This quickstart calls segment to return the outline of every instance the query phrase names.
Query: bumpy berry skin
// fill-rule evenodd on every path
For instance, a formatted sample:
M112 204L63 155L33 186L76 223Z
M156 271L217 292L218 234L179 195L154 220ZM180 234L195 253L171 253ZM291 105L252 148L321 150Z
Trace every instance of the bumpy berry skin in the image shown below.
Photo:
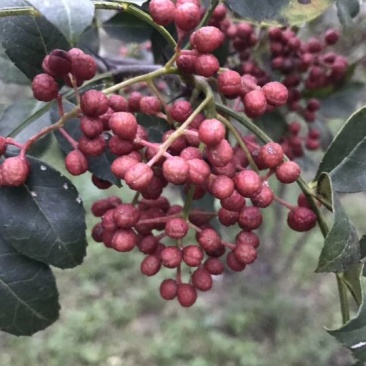
M175 17L176 8L173 2L169 0L152 0L149 4L149 12L154 21L158 24L165 27L174 21Z
M243 271L246 267L246 264L239 261L233 251L230 251L227 256L226 261L229 268L234 271L237 272Z
M195 48L201 53L211 53L219 47L220 47L223 42L225 37L223 33L217 27L211 26L206 26L199 29L193 33L192 38L192 43Z
M141 272L147 276L152 276L159 272L159 271L161 267L161 263L159 257L155 255L147 255L141 263L140 270L141 268Z
M222 246L220 237L215 230L210 228L206 228L201 231L198 236L198 242L202 249L206 251L207 252L213 252L217 250Z
M208 146L206 149L206 156L207 158L214 167L223 167L229 163L231 162L234 152L232 147L230 143L225 139L224 138L221 142L214 146Z
M6 139L4 136L0 136L0 156L3 155L6 151L7 146Z
M173 157L166 160L163 164L163 173L166 180L171 183L178 185L185 183L187 181L189 170L189 164L183 158L179 157Z
M79 139L78 144L78 149L87 156L96 157L102 155L106 149L107 145L105 140L103 136L101 135L100 135L92 139L88 139L87 137L83 136Z
M47 67L50 72L50 75L55 76L53 77L61 78L67 75L71 70L71 59L67 52L63 50L59 49L54 49L49 55L47 59Z
M274 194L272 190L266 185L263 185L261 190L259 194L251 198L253 205L257 207L264 208L268 207L273 202L274 198Z
M36 99L40 101L48 102L54 99L58 96L59 90L58 84L56 82L50 75L46 74L39 74L35 76L32 82L32 88L33 94Z
M93 57L83 53L80 49L74 48L68 51L68 55L70 56L71 60L72 67L71 68L71 72L77 80L82 80L80 81L88 80L92 79L95 75L97 70L97 65Z
M219 91L228 97L236 97L240 92L242 87L242 83L240 74L237 72L232 70L228 70L223 72L219 74L218 79L218 85Z
M202 249L195 245L188 245L183 248L183 253L182 251L183 256L183 260L188 266L192 267L196 267L200 265L204 257L204 253L203 253Z
M235 255L238 260L239 261L247 265L252 263L256 260L257 256L257 254L256 250L253 246L245 244L240 244L236 246L234 250Z
M124 140L133 141L136 137L138 125L135 117L132 113L124 112L117 112L113 113L109 121L109 125L114 134Z
M234 183L232 179L226 176L222 175L216 177L212 183L210 191L214 197L221 200L229 197L233 194L234 190Z
M65 158L65 165L68 172L73 175L76 176L80 175L84 173L88 170L88 161L84 154L79 150L74 150L67 154Z
M165 227L165 231L167 235L171 238L176 239L180 239L184 238L187 234L189 229L189 227L186 221L180 218L172 218L166 223Z
M198 25L200 21L201 14L199 6L193 3L183 3L176 6L175 23L178 28L184 31L190 31L194 29Z
M254 232L250 231L241 231L237 234L236 239L236 244L239 245L249 245L255 247L253 248L258 248L260 244L259 238L258 237Z
M181 53L176 60L177 68L181 71L188 74L193 74L195 69L195 62L197 58L197 52L188 50L183 53Z
M188 284L179 284L178 287L177 294L177 298L181 306L185 307L189 307L193 305L196 302L197 298L197 292L195 288L192 285Z
M176 121L180 123L182 123L187 120L190 115L192 114L193 110L191 104L187 101L182 100L176 102L171 106L170 110L170 114L172 118Z
M325 40L328 45L333 45L338 42L339 36L339 32L335 29L330 29L326 31L325 36Z
M114 209L113 214L113 219L118 227L122 229L126 229L131 228L136 225L140 217L140 213L138 209L137 209L131 204L120 204Z
M222 274L224 270L224 266L220 259L211 257L207 259L204 264L204 268L210 273L213 275L218 275Z
M160 288L160 294L163 299L168 300L173 300L177 295L178 284L177 283L174 279L166 279L161 283Z
M83 116L80 121L80 128L84 135L89 138L91 139L96 137L100 135L103 131L104 127L103 121L99 118L95 118L86 116Z
M26 181L30 172L29 166L27 162L24 158L18 157L10 157L5 160L1 166L2 180L2 185L6 186L15 187L23 185Z
M264 94L268 104L275 106L281 106L286 104L288 97L288 89L282 83L276 82L269 82L262 87L262 90Z
M203 76L207 78L212 76L217 73L220 67L219 61L218 60L214 55L210 54L201 54L195 59L194 66L194 72L198 75L199 75Z
M187 161L187 162L189 166L188 179L190 183L199 185L205 183L208 178L210 174L210 168L208 164L204 161L200 159L191 159Z
M114 94L109 97L109 105L111 109L115 112L127 112L128 110L128 102L126 98L120 95Z
M211 289L212 287L213 281L210 272L209 272L204 268L197 268L193 273L191 279L192 277L192 283L195 288L201 291L207 291Z
M258 155L258 161L261 167L266 168L270 168L272 169L279 165L283 160L284 156L284 153L281 145L277 143L271 142L270 142L260 148Z
M208 146L214 146L220 143L225 137L226 132L225 127L219 120L214 118L210 119L207 119L202 122L199 127L198 131L199 137L202 142Z
M267 102L266 98L264 94L261 90L252 90L246 94L243 101L245 109L246 114L250 117L253 118L258 117L262 115L266 112L267 106Z
M80 107L83 113L88 116L93 117L97 117L107 112L109 106L109 102L107 97L103 93L96 90L90 90L86 92L81 96Z
M151 96L143 96L141 99L139 104L141 112L142 112L148 115L154 115L160 112L162 106L160 101L157 97Z
M287 220L289 227L295 231L302 232L308 231L315 227L317 220L315 213L311 210L305 207L297 207L294 209L290 210Z
M249 231L254 230L260 227L263 221L263 217L261 211L256 207L244 207L240 212L239 214L238 221L239 226L244 230L245 230Z
M262 188L262 181L259 175L255 172L251 170L243 170L237 174L234 179L235 188L242 196L250 198L255 196L259 194Z
M118 229L113 236L111 243L113 249L120 252L128 252L134 249L137 240L135 232L131 229Z
M297 180L301 173L301 169L299 165L295 162L291 161L287 161L278 166L276 170L276 176L279 181L285 184L289 184L294 182Z
M175 268L179 266L181 264L182 260L182 252L178 247L174 246L166 246L168 247L164 248L160 254L161 261L164 266L168 268Z
M137 191L140 191L145 188L150 184L152 180L154 175L152 170L149 166L144 163L138 163L131 166L124 175L125 181L130 188Z

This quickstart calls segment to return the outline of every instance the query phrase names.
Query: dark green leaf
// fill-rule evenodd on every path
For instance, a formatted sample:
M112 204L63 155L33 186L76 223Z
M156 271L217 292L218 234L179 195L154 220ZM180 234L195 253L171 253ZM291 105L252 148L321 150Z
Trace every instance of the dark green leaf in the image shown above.
M45 103L39 102L33 99L24 100L18 101L6 108L0 115L0 135L5 136L9 135L20 126L23 122L36 113L44 108ZM13 135L17 142L24 143L32 136L39 132L43 128L49 126L50 123L49 118L49 112L45 110L45 113L40 116L32 123L19 132ZM39 154L49 145L50 139L50 135L46 135L46 136L34 143L29 151L29 154L33 155L33 153ZM9 152L14 152L18 150L16 147L9 146L7 150Z
M75 45L78 39L87 27L91 25L94 15L94 4L89 0L69 0L55 1L33 0L25 0L35 8L52 24L64 35L71 45Z
M331 178L328 174L324 173L319 177L317 190L319 195L324 197L328 201L332 203L333 213L334 214L332 227L325 239L323 248L319 260L316 272L344 272L351 269L354 266L360 262L360 251L357 233L354 227L341 204L339 199L334 190L333 190Z
M363 235L361 239L360 240L360 255L361 259L362 259L366 258L366 235Z
M321 97L321 108L319 112L321 114L326 118L333 119L347 118L350 114L354 112L358 103L361 101L364 94L365 89L365 85L363 83L355 82L350 82L340 88L331 91L325 98Z
M324 172L329 173L332 180L333 188L338 192L346 192L350 193L366 191L366 164L365 160L366 148L366 107L359 110L351 116L337 135L327 150L319 167L316 177L317 178Z
M343 26L347 28L351 26L353 23L352 17L353 18L359 13L360 9L360 7L359 0L337 0L337 11L338 17Z
M366 331L366 304L364 296L363 299L362 304L356 316L347 323L338 329L332 330L327 331L333 336L341 343L351 351L353 356L360 361L355 365L361 366L366 360L366 341L365 337Z
M153 29L151 26L142 20L130 14L126 13L118 13L113 17L103 24L103 28L107 33L111 37L127 43L135 42L140 43L146 41L150 38L151 33Z
M268 134L274 141L278 141L284 134L288 128L286 120L283 115L278 110L273 112L267 113L260 117L255 119L254 123Z
M331 5L336 1L334 0L307 0L309 1L293 0L225 0L225 2L234 13L241 18L257 24L268 25L289 25L300 24L315 18L321 14Z
M110 182L120 187L122 183L115 176L111 171L110 167L116 156L112 155L108 150L107 152L98 157L88 157L89 166L88 170L99 178ZM64 127L64 128L77 142L82 135L80 128L80 121L77 117L72 119L68 120ZM70 144L59 132L55 132L56 138L63 152L66 154L73 150ZM51 120L54 124L59 118L58 112L57 108L52 108L51 113ZM64 102L64 109L66 113L72 110L76 106L69 102Z
M58 319L60 306L58 302L58 293L54 276L50 268L46 265L28 258L20 254L0 236L0 330L19 336L22 335L31 335L47 327Z
M152 30L151 37L152 50L154 57L154 63L163 65L173 56L174 50L164 37L155 29ZM169 26L168 25L167 29L173 36L173 38L176 38L176 32L175 27Z
M91 27L87 28L85 32L81 35L78 42L77 47L83 50L84 52L94 56L98 54L99 53L100 43L99 31L96 25L92 25Z
M1 234L7 242L13 246L18 252L32 259L61 268L70 268L81 264L86 253L85 216L84 208L75 186L65 177L48 165L33 157L28 157L31 164L31 173L25 185L18 187L0 187L0 220Z
M363 271L364 265L362 264L358 264L353 267L349 270L342 274L342 279L347 286L351 293L356 303L360 306L362 301L362 287L361 282Z
M28 85L30 84L30 80L19 70L9 58L6 53L4 49L0 43L0 65L1 63L0 72L0 80L5 83L7 84L11 83L23 85Z
M57 48L66 50L70 48L70 45L61 32L57 29L43 17L18 16L12 17L0 17L0 40L5 51L8 56L21 71L30 79L38 74L43 72L41 67L44 57L52 50ZM8 7L21 6L27 5L23 0L2 0L2 6Z
M161 142L163 134L170 129L168 123L164 120L155 116L149 116L145 114L141 113L138 113L136 117L137 117L138 123L145 128L148 132L149 137L149 141L154 142Z

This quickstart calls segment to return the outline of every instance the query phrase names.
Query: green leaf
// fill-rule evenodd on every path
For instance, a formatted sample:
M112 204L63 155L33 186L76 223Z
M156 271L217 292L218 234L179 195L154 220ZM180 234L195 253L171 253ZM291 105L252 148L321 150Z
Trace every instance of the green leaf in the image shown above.
M278 110L273 112L267 113L260 117L255 119L254 123L264 131L275 141L279 141L284 134L288 128L286 120L283 115Z
M1 63L0 72L0 80L6 84L12 83L22 85L29 85L30 81L14 64L9 58L6 53L4 49L0 43L0 65Z
M174 50L165 38L161 34L160 32L153 28L151 35L151 39L152 50L154 58L154 63L162 65L166 63L174 54ZM167 29L172 35L176 40L176 29L172 25L168 25Z
M131 42L141 43L148 40L150 36L153 29L150 25L145 22L137 17L127 13L118 13L113 17L103 24L104 29L110 37L114 38L127 43L133 43Z
M166 132L171 129L170 128L167 122L167 121L164 120L155 116L149 116L145 114L141 113L138 113L136 117L138 121L138 123L146 129L148 133L150 142L158 142L160 143L165 132Z
M365 160L366 148L366 107L363 107L352 115L338 133L324 155L317 172L316 179L324 172L329 173L332 180L334 190L338 192L345 192L352 193L366 191L366 164Z
M17 129L26 120L36 113L43 110L46 104L35 100L36 99L24 99L16 102L6 108L0 115L0 135L7 136ZM25 127L24 129L13 135L17 142L24 143L32 136L39 132L43 128L49 126L49 112L47 111L41 115L31 124ZM50 142L50 135L47 135L34 143L28 153L32 155L35 153L39 154L47 148ZM15 152L19 150L12 146L8 146L7 152Z
M353 356L359 361L356 365L362 365L366 360L366 306L365 297L363 296L362 304L356 316L347 323L341 327L337 329L333 330L327 330L329 334L336 338L337 340L351 351Z
M286 26L290 25L301 24L315 18L321 14L331 5L336 1L334 0L275 0L277 1L269 0L225 0L225 2L228 6L237 16L250 22L262 25L282 25Z
M320 96L321 100L321 108L319 112L322 115L326 118L332 119L336 119L347 118L350 114L354 112L356 108L358 103L362 100L365 90L365 84L358 82L350 82L335 90L330 90L330 93L324 97Z
M85 52L91 55L98 55L100 47L100 43L99 30L97 26L95 25L91 25L93 26L87 28L85 32L81 35L78 41L77 47L81 49Z
M11 17L0 17L0 41L7 55L18 68L30 79L38 74L43 72L41 65L45 55L54 49L69 49L70 45L61 32L57 29L43 17L19 16ZM25 2L21 0L1 0L2 6L9 7L26 6Z
M75 45L80 36L87 27L91 25L94 15L94 4L89 0L67 0L57 1L35 0L25 0L35 8L52 24L64 35L71 45Z
M111 165L116 158L116 157L107 150L105 153L100 156L96 157L88 157L89 166L88 170L99 178L108 181L113 184L119 187L121 186L121 183L112 172L110 168ZM64 128L77 142L82 135L80 128L80 120L77 118L73 118L68 120L64 127ZM69 142L56 130L55 135L57 140L63 152L66 154L73 150ZM52 108L51 113L51 120L53 124L59 119L58 108ZM70 111L76 106L69 102L65 101L64 106L65 113Z
M360 9L360 7L359 0L337 0L337 11L338 17L340 21L345 28L352 26L353 22L352 18L353 18L359 13Z
M0 187L0 218L1 236L20 253L35 260L62 268L70 268L81 264L86 253L87 242L85 233L86 229L84 208L75 186L65 177L48 165L33 157L28 157L31 165L31 173L25 185L18 187Z
M19 336L24 335L31 335L47 327L58 319L60 306L58 302L58 293L54 276L48 265L46 265L28 258L20 254L0 236L0 330Z
M356 231L345 211L338 197L333 189L331 178L328 174L324 173L319 177L317 190L319 195L324 197L328 201L332 203L333 213L334 214L332 227L325 239L323 248L321 252L316 272L345 272L360 262L360 252L358 236Z
M364 265L362 264L358 264L353 267L349 270L344 273L345 274L340 275L343 281L347 286L353 297L356 303L360 306L362 302L362 288L361 281L363 273Z

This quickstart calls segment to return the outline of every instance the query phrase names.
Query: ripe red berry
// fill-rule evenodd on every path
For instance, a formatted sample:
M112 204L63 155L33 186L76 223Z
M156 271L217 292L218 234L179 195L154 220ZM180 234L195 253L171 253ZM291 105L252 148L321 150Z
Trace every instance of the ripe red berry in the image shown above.
M262 168L270 168L272 169L279 165L283 160L284 156L284 153L281 145L277 143L271 142L270 142L260 148L258 154L258 162Z
M128 102L126 98L122 96L117 94L114 94L109 97L109 107L115 112L127 112L128 110Z
M236 190L243 196L249 198L254 197L259 194L262 188L262 181L259 175L255 171L249 170L243 170L237 174L234 178L234 182Z
M174 279L166 279L161 283L160 288L160 294L163 299L168 300L173 300L177 295L178 284L177 283Z
M192 34L191 40L192 45L201 53L211 53L219 47L220 47L223 42L225 37L221 30L216 27L212 26L206 26L199 29Z
M301 173L301 169L299 165L295 162L291 161L287 161L278 166L276 170L276 176L279 181L283 183L288 184L295 182L297 180Z
M173 219L169 219L165 225L165 231L167 236L174 239L180 239L186 236L188 232L189 228L188 224L187 223L184 219L180 218L171 218Z
M237 244L234 250L235 255L238 260L239 261L247 265L252 263L256 260L257 256L257 252L255 248L253 246L245 244Z
M149 10L150 14L154 21L155 22L160 25L165 27L174 21L175 17L176 8L173 2L169 0L151 0L149 4Z
M129 95L128 100L128 107L130 112L136 112L140 111L140 101L142 97L142 94L138 92L133 92Z
M160 254L160 258L163 265L168 268L175 268L177 267L181 264L182 260L182 253L181 249L175 246L168 246L164 248Z
M232 70L228 70L219 74L218 79L218 85L219 91L228 97L236 97L240 93L242 86L242 80L240 74L237 72Z
M258 248L260 244L259 238L258 237L254 232L250 231L241 231L237 234L236 239L236 244L239 245L249 245L255 247L253 248Z
M221 142L214 146L208 146L206 149L206 156L210 163L216 167L222 167L228 164L232 160L234 153L233 149L230 143L225 139L224 138Z
M120 252L128 252L132 250L135 246L137 241L137 238L135 232L131 229L118 229L114 234L111 243L112 248Z
M289 214L288 215L287 222L290 228L296 231L301 232L308 231L315 227L317 221L317 217L313 211L305 207L297 207L294 209L290 210Z
M40 101L48 102L56 98L59 92L59 88L57 82L50 75L46 74L39 74L35 76L32 82L32 88L33 94L36 99Z
M46 67L49 72L49 74L57 78L62 78L68 74L71 70L71 59L69 55L66 51L60 49L56 49L52 51L51 52L47 58Z
M183 253L182 251L183 256L183 260L188 266L192 267L196 267L200 265L204 257L204 253L203 253L202 249L195 245L188 245L183 248Z
M85 115L93 117L97 117L103 114L108 110L109 106L108 98L101 92L93 89L88 91L81 95L80 106L81 110Z
M102 223L96 223L92 229L91 235L94 241L99 243L103 242L103 228L101 224Z
M228 267L234 271L239 272L244 270L246 266L246 264L238 260L234 252L232 251L231 250L228 254L226 259Z
M193 286L197 289L201 291L207 291L211 289L213 284L213 281L210 272L208 271L204 268L197 268L193 273L191 277L192 283Z
M132 228L132 227L136 225L140 217L140 213L138 209L136 208L131 204L120 204L114 209L113 214L113 219L118 227L124 229Z
M214 146L220 143L225 137L226 130L224 125L219 121L214 118L212 119L207 119L203 121L200 125L198 129L198 134L201 141L208 146Z
M194 64L194 72L198 75L203 76L207 78L212 76L217 73L220 68L220 65L218 60L214 55L210 54L201 54L195 59Z
M298 206L307 208L311 209L311 206L309 201L304 193L302 193L304 192L300 193L297 200Z
M186 183L188 176L190 167L186 160L180 157L175 156L167 159L163 164L163 173L166 180L171 183L178 185Z
M211 257L207 259L204 264L204 268L210 273L213 275L218 275L222 274L224 270L224 266L220 259Z
M259 90L252 90L245 95L243 101L245 109L246 114L250 117L253 118L258 117L262 115L266 112L267 106L267 101L263 91Z
M220 201L222 207L227 210L239 212L245 205L246 203L245 198L236 190L234 190L232 195L231 196Z
M126 172L134 165L138 163L138 161L134 158L130 156L121 156L114 160L111 166L111 170L116 177L120 179L123 179Z
M109 125L114 134L124 140L133 141L136 137L138 125L135 117L132 113L126 112L117 112L113 113L109 121Z
M259 208L257 207L244 207L240 212L239 214L238 221L239 226L244 230L245 230L249 231L254 230L260 227L263 221L263 217L261 212Z
M0 136L0 156L4 154L6 151L7 145L6 138L4 136Z
M76 176L80 175L84 173L88 170L88 161L84 154L79 150L74 150L67 154L65 158L65 166L68 172L73 175Z
M185 3L177 4L175 16L175 23L178 28L184 31L190 31L194 29L199 23L201 18L201 12L199 6L193 3Z
M161 267L161 262L159 257L155 255L147 255L141 263L140 269L142 273L146 275L147 276L152 276L159 272L159 271Z
M325 34L325 40L328 45L333 45L338 42L339 36L339 31L338 31L335 29L328 29Z
M230 211L223 208L220 208L218 212L218 218L221 224L225 226L229 226L234 225L236 224L239 216L239 213L235 211Z
M226 176L222 175L220 175L215 178L211 185L210 191L215 198L222 200L229 197L233 194L234 190L234 183L232 179Z
M26 181L28 177L30 172L30 168L28 163L25 158L16 156L14 157L10 157L5 159L1 166L2 180L2 185L11 187L15 187L23 185Z
M185 122L192 113L193 111L191 104L187 101L182 100L176 102L171 106L170 110L170 114L173 119L178 122L181 123Z
M72 68L71 66L71 72L77 80L83 81L92 79L95 75L97 70L97 65L93 57L89 55L85 54L79 49L75 49L68 50L68 54L71 59Z
M154 254L157 248L159 243L157 238L153 235L148 235L146 236L145 236L137 242L137 246L140 251L145 254Z
M152 170L149 166L144 163L137 162L139 163L130 166L124 175L124 179L128 186L133 190L140 191L146 188L151 182L154 174Z
M89 116L83 116L80 121L80 128L84 135L89 138L91 139L96 137L100 135L103 131L104 130L104 126L103 121L99 118L87 117Z
M196 51L192 51L188 50L181 53L176 60L177 68L181 71L188 74L193 74L195 69L195 63L197 56L198 56Z
M107 145L106 141L102 135L100 135L92 139L90 139L85 136L83 136L79 139L78 144L78 148L84 155L94 157L102 155L106 149Z
M266 84L262 87L262 91L264 94L268 104L275 106L281 106L286 104L288 97L288 89L282 83L278 82L274 81L276 82L270 82Z
M251 197L251 201L254 206L262 208L266 208L267 207L273 202L274 198L274 194L272 190L266 185L263 185L261 190L259 194L253 197Z
M208 178L210 174L210 168L208 164L204 161L200 159L189 159L191 160L187 160L187 162L189 166L188 179L190 183L199 185L205 183Z
M144 113L148 115L154 115L160 112L162 107L161 102L157 97L153 96L143 96L140 100L139 105L139 109Z
M221 247L222 247L221 239L219 235L214 229L210 228L204 228L198 235L198 242L201 247L207 252L213 252L217 250Z

